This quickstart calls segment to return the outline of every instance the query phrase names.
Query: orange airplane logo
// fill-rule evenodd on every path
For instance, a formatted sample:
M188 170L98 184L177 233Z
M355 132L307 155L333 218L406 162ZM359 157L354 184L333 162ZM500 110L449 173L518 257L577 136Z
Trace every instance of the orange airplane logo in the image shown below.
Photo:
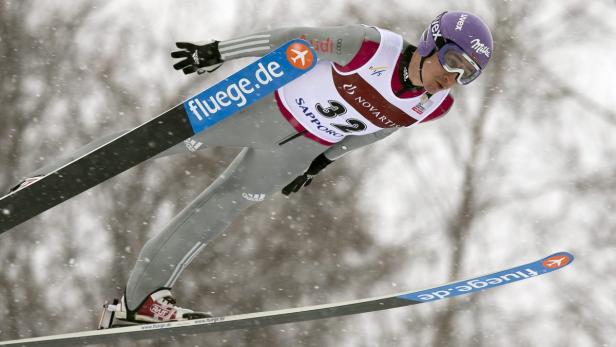
M286 52L287 60L295 67L304 70L311 66L314 60L314 57L309 47L304 44L300 43L293 43L287 48Z
M556 255L547 259L543 262L543 266L551 269L558 268L562 267L566 265L570 262L570 258L566 255Z

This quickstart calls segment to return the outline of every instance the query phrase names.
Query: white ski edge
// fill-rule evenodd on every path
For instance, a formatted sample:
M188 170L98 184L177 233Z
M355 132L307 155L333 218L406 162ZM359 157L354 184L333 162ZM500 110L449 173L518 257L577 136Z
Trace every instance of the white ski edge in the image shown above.
M192 335L200 333L238 329L304 321L370 312L404 306L413 305L476 292L534 277L557 270L571 263L575 257L568 252L559 252L534 262L487 275L473 278L419 291L403 292L391 295L363 299L351 301L262 312L175 322L131 326L127 327L88 331L0 342L0 346L75 346L99 343L110 343L123 339L133 340Z

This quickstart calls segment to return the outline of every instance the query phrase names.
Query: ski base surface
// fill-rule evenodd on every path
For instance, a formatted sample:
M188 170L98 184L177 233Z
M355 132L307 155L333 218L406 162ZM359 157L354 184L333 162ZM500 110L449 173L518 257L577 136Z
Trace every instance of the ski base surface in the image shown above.
M80 346L101 343L112 345L119 341L176 337L211 332L259 327L278 324L314 320L376 311L440 300L482 291L549 273L564 267L572 262L574 258L572 254L565 252L559 252L534 262L486 275L418 291L406 292L385 296L338 303L236 315L223 317L215 317L185 321L150 324L73 333L34 338L0 342L0 346Z

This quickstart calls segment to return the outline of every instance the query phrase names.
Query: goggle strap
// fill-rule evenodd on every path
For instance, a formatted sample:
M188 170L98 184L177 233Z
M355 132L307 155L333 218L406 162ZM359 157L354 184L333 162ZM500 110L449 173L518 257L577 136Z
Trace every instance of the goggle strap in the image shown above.
M445 39L441 36L439 36L435 41L436 49L439 50L447 43Z
M423 66L426 59L427 58L422 56L420 60L419 73L420 81L422 84L423 86L423 76L422 78L423 72Z

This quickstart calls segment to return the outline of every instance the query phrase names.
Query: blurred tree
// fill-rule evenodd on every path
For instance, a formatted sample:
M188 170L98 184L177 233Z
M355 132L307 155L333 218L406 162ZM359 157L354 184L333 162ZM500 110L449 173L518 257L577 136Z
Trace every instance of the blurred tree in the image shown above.
M71 88L67 85L65 71L72 68L70 58L76 52L75 37L80 23L67 17L87 18L90 9L84 4L62 11L29 1L5 2L0 3L0 101L5 111L0 120L0 156L4 169L0 176L0 185L6 189L20 180L19 174L33 169L59 148L51 143L66 135L69 129L58 127L56 121L78 125L78 121L70 121L76 110L76 105L68 102ZM45 261L54 250L44 249L45 241L42 223L38 220L19 227L14 231L3 236L0 248L3 266L0 272L0 305L2 313L0 317L0 335L3 339L20 336L38 335L58 323L45 318L59 315L47 300L51 284L45 279ZM70 132L72 141L82 139L83 135L78 126ZM66 254L72 252L69 245L57 251ZM72 76L79 79L79 72ZM61 262L57 267L63 267Z

